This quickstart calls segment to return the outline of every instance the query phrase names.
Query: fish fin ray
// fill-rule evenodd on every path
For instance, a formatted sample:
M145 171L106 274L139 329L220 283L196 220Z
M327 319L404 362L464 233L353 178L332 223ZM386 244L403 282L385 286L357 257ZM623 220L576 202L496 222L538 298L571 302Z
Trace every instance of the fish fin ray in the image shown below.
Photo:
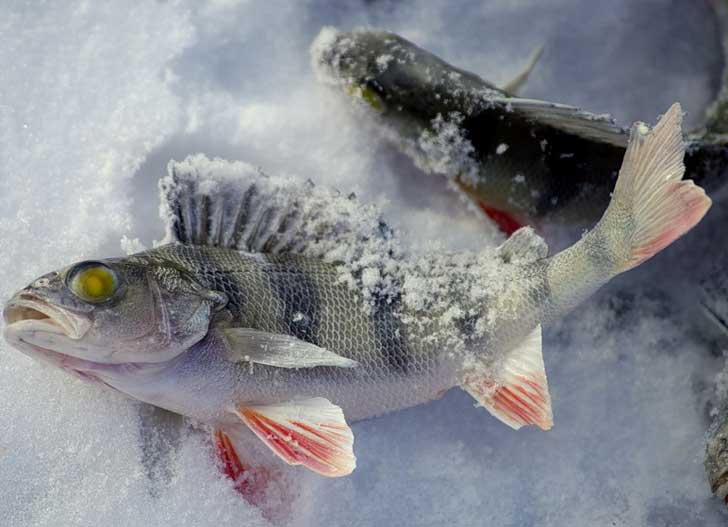
M466 372L462 388L472 396L495 417L516 430L525 425L535 424L545 431L553 426L552 411L541 347L541 327L539 326L511 351L495 376L479 368Z
M504 85L503 85L501 89L511 94L516 95L527 81L531 73L541 57L545 46L541 45L534 50L521 70L516 76Z
M620 147L626 147L628 138L627 130L615 124L609 116L594 114L572 106L533 99L514 97L497 97L489 99L490 103L520 114L524 116L531 121L586 138Z
M681 130L682 112L680 105L675 102L652 130L642 123L636 123L632 128L629 145L622 164L609 207L597 227L612 237L613 253L618 272L622 272L641 264L684 234L700 221L711 205L711 201L702 188L695 185L693 181L682 179L685 169L683 162L685 146Z
M392 230L382 219L377 208L361 204L353 195L346 196L334 189L309 182L302 184L297 180L268 176L247 163L214 159L198 154L181 161L171 161L168 166L168 175L160 180L160 214L166 225L164 243L176 242L185 244L218 246L249 252L261 252L269 254L304 254L310 257L322 257L331 247L345 243L355 251L363 253L376 244L377 250L396 251L398 246Z
M286 477L279 462L264 453L264 448L250 431L242 423L229 427L212 429L212 439L219 468L224 475L231 480L234 489L249 503L257 507L265 518L277 524L290 516L292 503L297 492L293 485L295 482Z
M229 435L224 431L216 428L213 432L213 439L216 449L216 453L221 465L222 472L236 483L246 470L246 468L241 461L237 451Z
M276 454L289 465L302 465L319 474L329 477L338 477L350 474L356 466L356 459L353 452L353 433L347 424L342 409L323 398L318 397L281 403L261 405L240 405L233 410L253 432Z
M284 334L270 333L248 328L227 328L220 330L227 343L228 359L237 362L247 361L254 363L283 368L306 368L320 366L329 366L349 368L358 366L357 362L326 349L293 336Z

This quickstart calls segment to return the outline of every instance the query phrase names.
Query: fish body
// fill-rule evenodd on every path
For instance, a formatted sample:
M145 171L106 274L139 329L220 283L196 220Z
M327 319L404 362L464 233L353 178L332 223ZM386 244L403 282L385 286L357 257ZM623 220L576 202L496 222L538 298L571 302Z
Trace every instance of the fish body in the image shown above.
M171 165L170 175L161 182L163 216L167 223L167 244L129 257L81 262L42 277L17 293L4 308L5 338L23 352L148 403L210 424L227 461L234 460L255 437L288 464L299 464L326 476L343 476L354 470L353 435L347 423L426 402L460 385L496 417L514 428L534 424L546 430L552 426L552 413L541 347L541 325L563 316L611 278L645 261L696 224L711 205L703 190L682 178L683 143L680 130L681 110L675 104L653 131L636 124L611 204L597 226L571 247L548 258L546 243L529 228L521 229L497 249L462 253L437 253L407 258L396 237L374 210L330 190L262 176L247 165L197 157Z
M242 252L234 249L173 243L125 259L124 264L131 263L147 269L172 267L194 277L200 287L224 294L225 304L211 319L208 335L170 365L171 369L157 372L159 380L168 379L175 384L175 389L160 390L157 382L148 384L152 390L146 396L135 390L134 397L207 422L224 420L227 409L236 401L286 401L302 395L319 396L335 401L353 421L431 400L437 392L455 385L453 361L446 359L435 342L429 343L415 337L413 329L403 322L404 314L397 303L378 303L376 310L368 309L362 294L339 281L338 265L299 255L272 255ZM287 335L329 350L356 362L357 368L321 367L300 370L231 359L229 344L222 331L226 328L251 328L260 333ZM174 393L180 390L186 392L204 391L206 401L203 407L176 396L160 404L157 393Z
M539 225L545 222L582 226L593 225L607 205L627 146L628 130L616 125L607 115L597 115L566 105L518 97L512 92L497 87L473 73L457 68L396 34L373 30L359 30L336 34L326 29L312 46L313 62L322 82L340 87L362 101L385 135L425 171L446 176L509 234L520 225ZM692 134L685 160L687 176L711 192L723 186L723 173L728 165L728 148L725 140L705 140L706 134Z

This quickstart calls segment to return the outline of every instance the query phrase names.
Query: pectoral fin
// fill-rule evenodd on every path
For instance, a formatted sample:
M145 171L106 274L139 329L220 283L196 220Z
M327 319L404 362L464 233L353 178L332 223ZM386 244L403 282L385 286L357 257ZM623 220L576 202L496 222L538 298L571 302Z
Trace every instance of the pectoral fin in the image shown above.
M320 366L329 366L349 368L357 366L357 362L337 354L324 348L289 335L272 333L246 328L228 328L221 331L227 343L228 358L236 363L244 361L283 368L306 368Z
M466 373L461 387L470 394L493 415L514 429L518 429L525 425L534 424L545 430L550 429L553 425L551 404L541 349L541 327L539 326L512 351L495 374L488 371L475 368Z
M342 410L324 398L313 398L274 404L239 406L233 410L253 432L275 453L289 465L302 465L324 476L337 477L350 474L356 466L356 459L353 453L353 434L346 422Z

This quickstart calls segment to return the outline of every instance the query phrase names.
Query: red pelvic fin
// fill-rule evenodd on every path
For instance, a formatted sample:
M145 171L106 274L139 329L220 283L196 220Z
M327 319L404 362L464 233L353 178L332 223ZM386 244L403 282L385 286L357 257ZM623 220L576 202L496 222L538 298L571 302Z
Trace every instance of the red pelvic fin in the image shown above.
M486 215L497 224L500 230L505 234L509 236L519 229L524 226L509 213L486 205L484 202L477 200L476 202Z
M223 473L233 481L237 481L238 477L242 475L245 469L240 460L228 435L220 430L214 430L213 435L216 448L217 457L220 462Z
M240 494L250 503L257 506L262 503L269 485L271 474L263 467L254 467L243 464L229 436L220 429L214 431L213 436L216 448L217 457L220 463L222 472L233 481L235 490Z

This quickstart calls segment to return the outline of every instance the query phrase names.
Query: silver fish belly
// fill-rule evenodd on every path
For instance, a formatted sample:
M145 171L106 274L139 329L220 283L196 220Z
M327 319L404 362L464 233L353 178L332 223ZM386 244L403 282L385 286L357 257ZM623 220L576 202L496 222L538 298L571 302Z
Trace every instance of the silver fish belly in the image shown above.
M186 270L206 288L223 293L227 299L226 307L213 318L210 330L214 334L218 328L233 327L251 328L266 333L288 335L338 353L359 363L356 368L323 367L297 370L284 369L241 361L232 371L219 348L225 347L220 337L207 339L199 345L207 348L209 365L220 359L220 375L233 390L228 396L233 400L279 401L306 395L318 395L338 402L350 419L361 419L431 400L439 393L457 384L455 362L441 352L443 344L436 339L429 341L404 321L408 318L399 298L381 297L368 306L361 293L338 282L340 275L335 265L299 256L248 254L224 248L172 244L132 257L145 265L172 264Z
M430 253L420 256L408 255L377 211L335 191L262 175L249 165L195 157L170 165L170 175L161 181L162 216L166 222L166 245L129 257L80 262L40 278L16 294L4 308L5 338L21 351L146 402L208 423L228 466L240 466L238 452L255 437L286 463L304 466L324 476L344 476L354 470L353 433L348 422L425 402L458 385L494 416L515 429L531 424L547 430L554 424L541 343L541 325L563 316L613 277L646 261L697 224L712 204L701 188L682 180L684 147L680 127L682 112L676 103L652 130L642 123L635 124L611 203L595 228L570 247L550 257L545 242L529 228L522 228L499 247L478 252Z

